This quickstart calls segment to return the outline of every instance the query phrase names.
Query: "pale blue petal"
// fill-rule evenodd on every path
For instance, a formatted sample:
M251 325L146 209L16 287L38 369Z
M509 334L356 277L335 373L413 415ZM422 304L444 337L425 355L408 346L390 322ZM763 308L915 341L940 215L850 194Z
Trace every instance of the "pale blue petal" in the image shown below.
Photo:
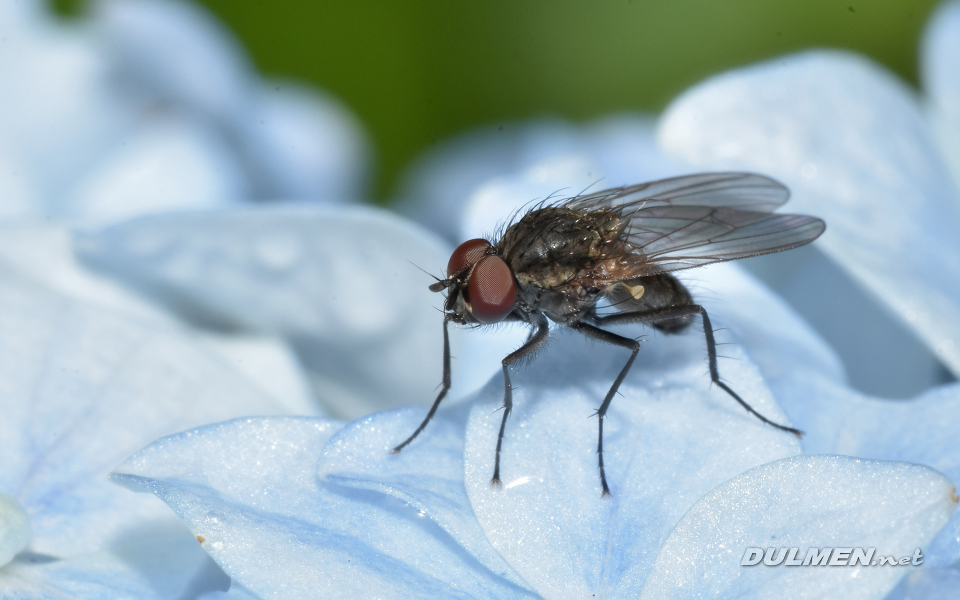
M78 240L78 252L85 261L160 297L182 313L204 324L229 325L283 334L292 341L310 376L318 397L337 416L362 416L375 410L413 404L429 404L434 396L442 362L442 295L429 292L430 273L442 274L449 256L448 248L428 232L390 213L366 207L347 208L296 206L238 210L206 214L174 214L136 220Z
M531 125L522 141L540 150L532 155L538 157L473 187L467 198L460 217L459 239L490 237L514 218L518 210L521 214L539 201L573 196L588 190L593 191L658 179L686 172L686 167L668 158L660 152L655 143L653 119L647 117L625 115L602 120L588 127L568 129L566 137L555 140L549 134L561 132L542 131Z
M260 600L260 596L251 593L243 589L240 586L232 585L228 591L218 591L210 592L199 597L198 600Z
M502 359L521 345L527 339L530 329L525 323L504 323L493 326L478 328L466 326L462 327L451 324L450 329L452 351L451 355L452 385L449 395L453 402L458 402L473 395L502 370ZM434 380L438 385L442 375L442 365L438 363L428 372L435 373ZM428 399L435 399L437 390L435 389ZM430 404L421 402L422 407Z
M935 388L913 399L900 401L869 397L847 387L837 361L830 349L778 300L732 265L716 265L701 270L698 284L715 293L718 300L708 304L712 314L719 315L729 327L726 335L742 341L746 350L757 362L768 384L795 426L806 432L801 445L807 453L836 453L872 459L903 461L931 466L955 481L960 481L960 454L956 442L956 423L960 422L960 387L956 384ZM958 513L926 550L929 563L948 565L960 560L960 517Z
M956 481L960 480L960 454L956 442L956 423L960 422L960 387L956 384L935 388L911 400L889 400L867 396L847 387L835 356L809 328L778 300L733 265L715 265L701 270L698 284L716 295L717 300L706 305L727 324L727 331L718 333L742 341L750 357L755 357L767 383L795 426L806 432L801 445L807 453L836 453L872 459L903 461L931 466ZM948 565L960 560L960 515L955 515L949 524L926 550L928 561L934 564Z
M706 306L727 325L727 331L717 333L742 342L749 355L755 359L771 389L794 425L806 432L801 445L807 453L836 453L872 459L901 461L929 465L956 481L960 480L960 454L956 442L956 423L960 422L960 387L956 384L935 388L911 400L890 400L864 395L846 386L839 364L830 349L780 301L733 265L715 265L701 270L697 284L715 295L717 299ZM960 515L956 515L927 550L928 562L949 566L960 559Z
M800 444L792 435L778 431L751 417L721 390L708 385L701 333L694 331L682 336L656 337L645 342L636 364L619 391L604 422L604 457L613 498L602 499L597 463L597 420L592 417L629 353L624 349L608 347L568 332L558 335L529 367L513 373L515 408L507 423L501 458L502 490L490 488L503 393L502 381L494 380L483 390L470 413L465 450L466 488L475 512L490 542L539 593L549 598L601 596L619 598L636 597L661 545L688 508L715 486L753 466L798 453ZM736 346L725 346L724 353L737 359L722 364L723 377L759 411L775 421L786 422L755 367Z
M836 52L810 52L716 76L686 92L670 106L661 123L660 138L667 151L701 168L754 170L782 179L795 194L788 210L821 216L828 224L825 234L815 243L898 314L956 374L960 368L960 279L943 274L960 272L960 199L913 96L904 84L863 58Z
M927 569L913 570L904 577L896 588L887 596L885 600L954 600L960 587L960 569L954 568L946 568L944 569Z
M452 242L460 243L460 220L465 202L475 189L493 178L525 169L542 160L577 151L576 129L569 124L559 120L542 120L528 123L500 125L460 135L419 157L401 184L400 209L422 224L438 232Z
M868 290L850 277L843 268L829 258L815 243L803 247L759 257L739 263L758 276L797 311L839 355L851 386L865 393L887 398L908 398L951 379L943 365L921 339L907 325ZM791 212L788 203L783 212Z
M0 218L6 219L19 216L30 215L35 212L40 205L38 191L30 177L28 168L17 154L0 142Z
M0 262L22 277L75 299L99 305L112 312L154 322L163 327L179 326L176 317L113 280L93 272L79 264L73 252L72 231L67 226L38 223L23 224L0 225ZM268 393L291 414L318 414L319 406L312 394L295 355L287 342L275 336L204 332L200 339L208 350L212 350L237 372Z
M365 191L363 185L368 178L369 154L361 125L349 111L334 100L287 82L259 82L242 48L228 31L200 7L184 2L160 0L101 0L95 18L125 84L136 89L146 102L166 101L183 117L197 113L217 124L225 141L229 140L249 186L235 199L286 200L333 200L358 199Z
M486 128L459 136L422 156L407 175L402 186L400 206L405 213L455 242L480 232L491 234L494 229L488 224L506 220L515 208L555 193L573 195L586 188L597 189L643 182L683 173L687 168L665 156L657 149L653 133L653 119L645 115L624 114L601 119L582 127L558 120L540 120ZM489 201L495 201L503 186L515 196L497 203L494 212L487 214L477 211L484 221L461 224L466 201L486 187Z
M113 75L110 57L98 43L96 35L90 28L60 21L50 14L42 2L5 2L0 17L0 34L5 48L0 55L0 68L4 83L0 90L0 137L4 152L11 156L11 167L18 169L12 192L27 191L30 197L16 199L2 198L7 213L18 213L41 217L55 216L75 180L101 161L103 156L122 140L136 118L135 110L112 87ZM29 8L13 8L27 4Z
M522 579L488 542L473 513L464 484L464 418L456 418L465 411L459 410L455 416L441 410L418 439L397 455L388 452L412 434L425 416L424 411L407 409L398 412L380 413L351 423L338 432L325 448L320 473L330 481L359 488L376 490L399 498L436 522L475 558L493 572L521 586L526 586ZM521 593L504 582L504 591L513 594Z
M227 574L244 589L265 598L312 597L333 598L502 597L503 583L477 562L434 523L406 504L378 493L339 487L319 480L316 471L324 444L341 425L337 422L318 419L275 418L235 420L161 439L124 463L113 476L115 481L137 491L152 492L164 500L180 515Z
M656 140L656 119L651 115L626 113L599 119L582 128L584 150L599 165L603 179L597 179L592 189L599 189L629 185L685 174L689 172L688 166L670 157L661 151Z
M45 6L39 2L14 2L0 4L0 22L14 30L21 30L30 27L35 27L37 24L48 20L48 16L46 13Z
M270 200L322 200L338 202L365 198L370 177L370 150L361 124L351 112L333 98L286 81L262 82L255 94L252 107L236 126L239 137L238 147L256 184L255 198Z
M952 168L956 181L960 184L960 1L943 2L932 16L922 39L920 74L924 90L928 95L932 129L941 143L941 147Z
M106 478L107 473L134 450L150 440L191 426L240 415L281 413L285 411L188 336L170 327L132 320L36 287L0 272L0 379L3 383L0 452L6 467L0 471L0 490L16 497L30 516L33 532L32 551L60 557L100 549L121 539L132 524L170 514L160 503L117 490Z
M921 48L921 77L924 90L933 104L952 120L960 120L960 2L953 0L942 3L932 15L924 33Z
M576 195L586 189L591 188L600 176L600 168L588 154L577 152L557 155L533 164L527 169L492 179L479 186L468 196L460 217L460 227L456 237L461 240L481 237L495 241L499 233L514 219L517 213L522 214L537 203L542 201Z
M244 375L251 385L268 395L280 406L284 407L284 414L325 416L322 408L314 396L308 381L290 344L278 336L231 334L197 331L198 337L205 347L211 350L238 373Z
M960 420L960 383L933 389L913 400L897 401L872 398L809 374L786 380L776 387L782 392L779 397L796 423L809 433L804 440L805 451L816 453L838 453L872 459L904 461L933 467L955 481L960 480L960 451L956 443L957 424ZM929 564L950 565L960 561L960 514L957 514L925 551Z
M81 301L98 305L114 313L129 316L141 321L148 321L167 326L174 326L177 321L176 317L149 300L143 298L111 278L95 273L81 265L73 251L73 231L69 226L40 222L0 222L0 263L19 276L45 288Z
M247 56L234 38L219 22L197 4L174 0L98 0L93 21L105 39L126 81L139 86L147 96L182 104L189 108L220 119L236 118L247 109L253 75Z
M200 577L210 559L187 529L170 514L171 523L164 527L153 526L131 531L129 538L119 542L109 550L94 552L62 560L50 556L26 552L21 554L0 571L0 596L7 600L41 600L134 598L148 600L187 597L183 594L193 578Z
M708 310L710 315L724 325L724 329L717 331L718 342L734 341L740 343L759 368L767 382L776 381L800 370L814 372L820 377L839 382L846 380L842 364L833 349L783 300L739 265L732 263L719 263L679 275L700 303ZM725 353L721 346L719 354Z
M32 530L29 517L16 498L6 493L0 493L0 566L5 565L15 556L26 549L31 540Z
M858 566L838 567L739 566L747 548L798 548L802 558L810 547L876 548L876 556L912 557L916 548L923 548L956 508L953 484L943 475L927 467L902 463L867 461L849 457L800 455L757 467L709 492L685 515L663 547L640 597L646 599L705 597L716 598L767 598L782 595L785 589L794 598L882 598L906 572L907 567Z
M784 401L793 408L798 420L813 423L819 421L816 415L826 403L821 397L833 397L832 403L841 405L831 411L829 424L823 423L815 430L811 428L810 439L804 441L805 448L812 453L830 452L874 459L912 462L932 467L955 479L960 479L960 449L956 448L956 423L960 422L960 384L953 384L933 389L913 400L897 401L871 398L834 384L812 382L804 386L802 393L807 396L810 404L804 411L799 398L789 398Z
M215 130L201 123L186 119L157 119L140 128L79 180L60 210L61 216L84 226L103 226L143 215L175 210L199 210L229 207L250 195L249 185L241 165Z

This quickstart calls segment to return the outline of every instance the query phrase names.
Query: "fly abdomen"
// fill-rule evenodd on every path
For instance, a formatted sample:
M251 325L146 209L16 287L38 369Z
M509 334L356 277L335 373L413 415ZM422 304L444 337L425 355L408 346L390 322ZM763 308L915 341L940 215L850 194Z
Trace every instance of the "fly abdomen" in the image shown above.
M663 273L656 275L640 277L622 281L609 287L606 295L612 306L619 312L653 311L664 308L689 305L693 303L690 293L673 275ZM693 314L685 316L651 323L653 327L666 333L677 333L688 327L694 318Z

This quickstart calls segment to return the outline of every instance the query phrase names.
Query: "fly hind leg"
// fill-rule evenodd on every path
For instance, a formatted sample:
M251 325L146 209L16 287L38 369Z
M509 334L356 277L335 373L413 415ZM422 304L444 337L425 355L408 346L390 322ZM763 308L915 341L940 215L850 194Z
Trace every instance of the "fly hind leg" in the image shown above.
M709 369L712 382L722 389L740 404L744 409L764 423L781 430L792 433L799 438L803 435L802 431L773 422L754 409L731 388L720 379L717 363L716 343L712 326L708 314L701 305L691 304L641 311L625 312L593 318L592 322L599 326L641 322L652 324L665 321L673 321L698 314L701 315L707 348Z

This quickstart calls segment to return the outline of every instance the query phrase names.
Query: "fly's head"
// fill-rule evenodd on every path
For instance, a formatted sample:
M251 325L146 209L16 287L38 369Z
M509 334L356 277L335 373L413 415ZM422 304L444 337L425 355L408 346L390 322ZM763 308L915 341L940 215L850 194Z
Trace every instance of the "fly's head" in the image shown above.
M474 239L460 244L450 257L447 268L447 278L432 284L430 290L436 292L448 290L444 308L450 319L460 324L491 324L501 322L513 311L517 297L516 281L510 267L486 239Z

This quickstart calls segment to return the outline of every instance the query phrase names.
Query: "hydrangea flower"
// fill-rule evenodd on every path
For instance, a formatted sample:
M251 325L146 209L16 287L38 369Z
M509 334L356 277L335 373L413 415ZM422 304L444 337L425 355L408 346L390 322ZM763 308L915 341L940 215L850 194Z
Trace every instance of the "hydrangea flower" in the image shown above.
M907 318L950 367L949 327L956 325L951 286L935 269L909 272L906 245L948 269L956 192L914 99L877 67L851 56L818 52L723 75L688 91L659 121L625 115L582 128L550 123L527 126L509 141L476 136L425 162L411 175L406 210L436 228L438 235L372 207L244 206L235 199L354 197L358 189L357 133L337 109L286 112L275 130L255 132L264 89L217 26L183 5L139 1L103 4L90 39L113 43L95 52L132 91L126 120L66 137L81 147L114 149L156 107L190 136L216 140L220 159L245 168L209 170L219 192L172 207L168 192L115 176L127 167L93 169L106 150L54 177L55 193L19 179L17 214L51 214L90 226L146 215L70 239L64 227L7 225L1 239L24 240L26 253L0 241L0 261L13 270L0 301L9 306L9 346L0 363L27 390L10 395L9 453L17 459L0 498L0 558L13 557L0 571L6 595L50 595L235 598L278 597L767 597L787 587L799 597L903 598L948 593L956 583L960 553L956 488L960 467L951 425L960 415L960 385L950 384L903 403L869 397L849 387L836 353L783 302L735 264L698 269L688 280L723 331L722 375L762 413L808 431L803 441L760 424L708 383L700 334L649 339L608 415L606 457L613 498L600 498L592 413L625 358L623 352L562 334L516 378L515 409L504 443L502 491L489 489L502 389L498 360L527 333L519 328L454 334L455 393L429 428L398 456L386 452L418 425L424 410L408 407L344 422L320 417L251 416L195 427L239 415L316 414L304 375L332 413L348 420L377 409L431 402L440 362L439 296L427 292L428 273L441 273L454 239L476 236L521 204L564 188L625 184L705 168L760 170L783 179L794 192L793 211L815 213L870 251L824 237L824 248ZM875 547L881 556L911 556L922 547L926 567L740 567L746 547ZM946 90L958 77L943 49L960 37L956 3L943 10L929 35L927 61ZM272 161L277 147L294 148L302 118L336 151L316 180L304 163ZM909 190L915 213L932 211L930 230L883 220ZM153 496L111 487L101 475L137 447L179 429L140 450L116 469L113 481L164 500L190 529L188 534ZM40 169L43 155L17 150L11 160ZM136 300L102 274L134 287L151 301ZM864 221L883 225L884 245L862 228ZM172 57L159 50L168 36L183 36ZM10 22L35 23L39 13L26 11ZM938 331L929 322L938 313L951 322ZM290 365L290 348L306 370ZM837 147L826 132L852 143ZM149 215L187 207L195 212ZM769 92L790 83L792 94ZM855 101L858 110L834 114Z
M690 274L708 309L726 331L721 374L764 413L808 431L802 442L757 423L706 381L701 337L696 334L650 339L610 410L608 467L614 498L600 499L591 413L622 363L624 353L562 334L517 377L516 406L504 443L502 491L489 489L503 383L496 376L468 401L453 401L415 442L395 457L387 452L415 428L424 414L419 408L380 413L349 423L311 419L242 419L163 438L118 467L113 479L131 489L155 493L177 512L234 581L230 592L246 597L328 596L421 597L766 597L785 588L802 597L900 598L947 593L956 581L960 550L954 481L960 478L960 458L952 443L960 410L960 384L947 384L906 402L873 398L849 388L838 356L792 310L736 265L716 265ZM859 57L822 51L720 75L694 88L672 104L656 128L661 145L673 155L651 166L651 178L694 168L758 170L783 179L794 192L794 211L823 215L829 224L822 248L904 315L944 362L952 367L949 324L931 328L931 314L955 324L951 271L957 191L916 99L888 74ZM467 206L409 204L410 214L442 214L447 238L465 238L493 228L489 218L562 188L631 181L607 157L656 155L648 122L619 118L584 129L540 123L507 144L483 136L423 165L409 187L428 198L469 197ZM148 232L147 221L111 229L84 246L85 259L172 293L211 306L224 306L202 275L178 278L167 265L181 262L116 252ZM877 566L836 568L740 567L746 547L875 547L881 555L910 556L921 547L926 567L910 572ZM525 331L471 332L499 359ZM464 348L454 372L496 370ZM612 131L631 131L632 152L617 152ZM188 223L168 217L153 219L157 230L182 231ZM337 227L344 238L370 230L369 222ZM438 273L446 256L441 251L419 266ZM504 165L521 156L532 157L514 174ZM408 277L389 286L392 295L413 284ZM193 239L189 233L169 233L165 240ZM938 18L954 23L955 4Z

